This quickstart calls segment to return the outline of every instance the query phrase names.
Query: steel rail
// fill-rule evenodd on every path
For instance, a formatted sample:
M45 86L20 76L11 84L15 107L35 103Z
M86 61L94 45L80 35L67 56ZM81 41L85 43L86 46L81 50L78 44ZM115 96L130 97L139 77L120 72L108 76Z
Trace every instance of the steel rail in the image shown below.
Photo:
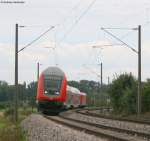
M97 136L102 137L108 138L115 141L145 141L142 134L141 133L139 138L139 136L133 136L133 134L136 135L138 134L134 132L131 133L130 131L123 131L123 129L119 129L119 128L117 129L113 127L103 126L104 125L95 124L83 121L69 118L68 117L64 115L56 116L48 116L44 115L44 117L53 121L57 123L59 123L70 127L73 128L86 132L90 134L93 134ZM145 138L145 133L144 136Z
M96 109L88 109L78 110L75 112L85 115L95 117L108 119L115 120L124 121L133 123L144 124L150 125L150 119L142 118L138 118L140 117L136 118L136 116L134 119L129 117L120 117L112 116L104 115L93 113L90 111L97 110L98 110L98 108ZM107 107L106 109L108 109Z
M116 127L109 126L101 124L90 123L90 122L79 120L71 118L66 117L68 116L60 115L60 117L65 119L70 120L77 122L79 122L84 124L88 124L88 125L100 128L104 129L108 129L114 131L116 131L122 133L126 133L130 135L135 135L141 137L145 137L149 139L150 139L150 134L142 132L134 131L129 129L125 129Z

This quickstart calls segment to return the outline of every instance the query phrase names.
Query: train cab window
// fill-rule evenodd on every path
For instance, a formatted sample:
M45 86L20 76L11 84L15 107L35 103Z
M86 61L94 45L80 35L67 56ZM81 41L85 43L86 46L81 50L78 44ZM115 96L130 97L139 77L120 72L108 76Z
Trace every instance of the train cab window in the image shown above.
M45 95L52 96L56 96L60 94L60 91L63 78L60 76L50 75L46 75L44 79L44 91Z

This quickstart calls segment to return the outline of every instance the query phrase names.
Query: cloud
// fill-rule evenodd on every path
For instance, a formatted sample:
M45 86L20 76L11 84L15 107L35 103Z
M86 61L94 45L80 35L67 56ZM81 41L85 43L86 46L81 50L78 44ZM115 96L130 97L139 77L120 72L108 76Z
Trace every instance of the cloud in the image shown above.
M49 0L45 1L37 0L26 0L26 4L17 6L13 5L1 5L0 14L1 19L0 36L0 57L1 55L0 63L1 67L0 72L0 77L12 83L14 82L14 43L15 23L19 22L19 25L24 25L29 27L19 29L19 49L35 38L50 26L52 25L61 24L57 27L31 46L19 54L19 81L21 82L25 81L29 82L36 79L36 69L37 61L44 65L40 66L41 71L50 65L50 66L58 64L66 73L69 79L87 79L100 80L93 72L93 71L99 74L100 70L99 63L103 61L103 69L104 79L107 83L107 76L113 77L113 73L120 73L125 71L129 72L133 72L136 77L137 75L137 55L129 49L124 46L104 47L101 49L92 48L93 45L97 46L101 45L112 44L112 38L108 41L108 37L100 29L100 27L130 27L147 22L145 18L146 17L145 8L149 7L150 2L146 0L120 1L113 0L97 1L81 20L73 27L71 32L68 31L87 7L92 0L75 1L73 0L64 0L60 1L56 0ZM149 72L150 67L149 66L150 42L148 41L149 35L149 29L142 26L145 30L142 31L143 42L142 47L142 79L150 77ZM131 35L124 39L128 43L132 42L137 43L137 33L135 32L136 36L132 39ZM114 32L120 37L124 31L117 31ZM60 39L68 32L67 36L62 40ZM56 47L55 49L44 47ZM84 64L89 68L84 68Z
M137 55L129 49L124 46L103 47L102 48L93 48L93 46L99 46L111 44L111 42L106 40L104 41L97 40L99 41L92 41L94 42L75 44L66 44L64 43L59 46L58 47L56 43L56 49L54 41L48 41L42 42L38 45L34 45L31 49L25 50L19 54L19 75L20 81L29 81L36 80L36 65L39 61L42 65L40 69L41 71L50 65L56 65L56 64L64 70L67 75L69 80L73 80L74 79L78 80L83 79L90 79L99 81L100 71L100 67L98 64L103 61L103 67L104 81L107 82L107 77L110 76L112 80L115 73L119 74L125 72L132 72L137 77ZM11 45L7 44L2 44L1 42L0 47L1 54L5 63L1 59L1 63L5 67L1 71L1 73L4 77L8 72L6 80L7 78L12 82L13 77L9 74L13 74L14 70L14 51ZM149 47L150 43L148 41L141 50L143 55L142 59L146 61L149 57L150 49ZM149 67L145 62L142 68L142 78L145 79L150 76L149 73ZM54 48L43 48L45 47L54 47Z

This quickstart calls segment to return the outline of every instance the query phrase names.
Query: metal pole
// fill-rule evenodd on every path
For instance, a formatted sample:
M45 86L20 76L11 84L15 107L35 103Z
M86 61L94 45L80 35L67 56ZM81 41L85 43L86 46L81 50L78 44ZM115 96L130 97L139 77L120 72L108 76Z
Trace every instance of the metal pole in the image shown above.
M37 83L39 79L39 61L37 64Z
M102 68L103 70L102 66L102 62L101 65L101 87L102 89L103 81L103 75Z
M140 115L141 111L141 25L139 25L138 28L138 88L137 103L137 114Z
M16 24L15 29L15 102L14 113L14 117L16 123L18 120L18 24Z

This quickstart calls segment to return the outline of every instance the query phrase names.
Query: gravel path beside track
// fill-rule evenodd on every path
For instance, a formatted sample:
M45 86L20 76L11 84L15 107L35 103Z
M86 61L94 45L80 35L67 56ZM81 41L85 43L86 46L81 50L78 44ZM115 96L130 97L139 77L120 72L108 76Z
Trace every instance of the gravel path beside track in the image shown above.
M67 127L56 123L49 120L45 118L41 115L37 114L32 114L23 121L22 121L21 125L24 130L27 134L27 141L108 141L105 139L101 139L92 135L90 135L83 132L85 131L77 131L73 129Z
M116 127L124 129L128 129L134 131L148 133L150 134L150 125L143 124L133 123L125 121L120 121L108 119L93 117L85 115L84 115L77 113L73 113L69 115L68 113L68 115L69 118L71 118L80 120L92 123L100 124L113 127Z

